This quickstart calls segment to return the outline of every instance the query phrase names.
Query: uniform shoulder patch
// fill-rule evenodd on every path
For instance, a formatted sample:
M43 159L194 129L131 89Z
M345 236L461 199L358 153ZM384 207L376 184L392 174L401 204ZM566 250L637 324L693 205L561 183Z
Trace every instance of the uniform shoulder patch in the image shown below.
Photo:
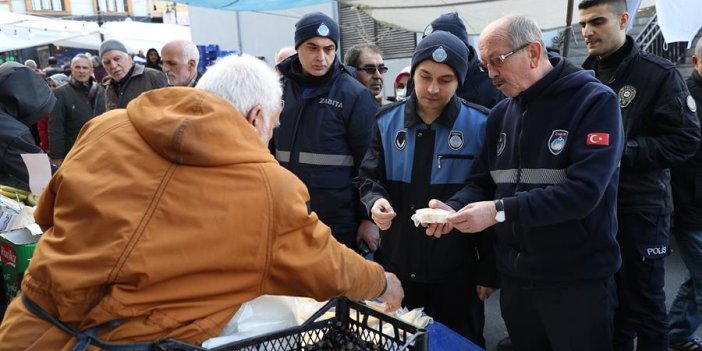
M689 110L694 113L695 112L697 112L697 109L696 102L692 96L690 95L688 95L686 99L686 103Z

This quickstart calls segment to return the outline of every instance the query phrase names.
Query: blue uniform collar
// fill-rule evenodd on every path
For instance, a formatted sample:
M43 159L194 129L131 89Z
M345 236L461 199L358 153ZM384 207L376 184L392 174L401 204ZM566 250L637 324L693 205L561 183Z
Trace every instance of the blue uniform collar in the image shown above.
M435 121L434 123L438 123L448 128L452 127L460 111L460 107L461 103L459 98L454 94L440 115ZM423 120L418 115L416 106L417 104L416 95L412 93L405 103L405 109L404 124L405 128L410 128L418 124L424 124Z

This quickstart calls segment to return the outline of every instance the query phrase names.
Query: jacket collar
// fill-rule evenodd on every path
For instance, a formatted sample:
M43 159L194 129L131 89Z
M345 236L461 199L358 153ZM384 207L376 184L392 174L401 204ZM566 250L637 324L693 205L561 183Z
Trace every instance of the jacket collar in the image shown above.
M613 78L616 79L622 75L624 68L630 67L629 62L641 53L639 48L635 43L633 38L627 34L625 44L613 54L611 56L611 60L605 59L606 64L611 65L618 62L618 70L613 74ZM589 56L583 63L582 67L597 72L598 67L601 63L601 60L596 56Z
M564 67L565 60L558 56L552 56L548 59L554 67L545 76L521 93L516 98L520 105L524 108L532 101L539 97L560 77Z
M302 67L298 54L295 54L281 63L278 67L285 78L290 79L298 85L304 87L317 87L325 85L332 80L341 69L341 65L336 56L328 72L324 76L320 77L312 76L304 73Z
M454 94L450 101L449 101L440 115L434 122L439 124L451 129L460 111L461 103L459 98ZM405 103L404 128L410 128L419 124L424 124L424 121L419 116L417 112L417 104L416 95L412 93Z
M693 69L693 71L690 77L693 80L699 85L702 86L702 75L699 74L699 72Z

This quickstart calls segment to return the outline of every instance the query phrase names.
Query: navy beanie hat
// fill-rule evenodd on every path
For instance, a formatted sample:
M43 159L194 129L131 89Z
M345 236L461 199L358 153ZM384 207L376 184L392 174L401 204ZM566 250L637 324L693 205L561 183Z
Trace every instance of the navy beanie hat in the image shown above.
M313 37L326 37L334 41L336 48L338 49L339 36L340 37L338 24L332 19L326 15L320 12L305 14L296 24L295 37L295 50L305 41Z
M430 35L433 31L445 31L454 35L462 41L467 47L470 46L467 31L463 21L455 11L450 13L446 13L441 15L429 24L425 29L424 36Z
M411 65L411 75L414 76L415 68L422 62L426 60L431 60L435 62L449 65L454 71L458 78L459 86L463 85L468 69L468 49L456 36L450 33L442 31L434 31L419 42L413 54Z

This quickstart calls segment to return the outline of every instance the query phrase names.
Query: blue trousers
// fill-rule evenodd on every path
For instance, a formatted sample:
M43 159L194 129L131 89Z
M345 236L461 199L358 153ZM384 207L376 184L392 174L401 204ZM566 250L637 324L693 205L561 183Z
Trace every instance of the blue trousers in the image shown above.
M619 307L614 315L614 351L634 351L634 339L637 338L637 351L668 351L668 321L665 303L664 278L664 259L669 250L670 215L643 213L627 213L618 215L619 224L618 239L622 255L622 267L615 277L619 299Z
M702 230L698 229L693 229L673 228L672 233L678 243L678 250L684 263L688 270L684 279L671 306L669 313L669 320L670 330L669 334L671 343L675 343L686 342L697 337L695 333L700 325L700 317L702 317Z

